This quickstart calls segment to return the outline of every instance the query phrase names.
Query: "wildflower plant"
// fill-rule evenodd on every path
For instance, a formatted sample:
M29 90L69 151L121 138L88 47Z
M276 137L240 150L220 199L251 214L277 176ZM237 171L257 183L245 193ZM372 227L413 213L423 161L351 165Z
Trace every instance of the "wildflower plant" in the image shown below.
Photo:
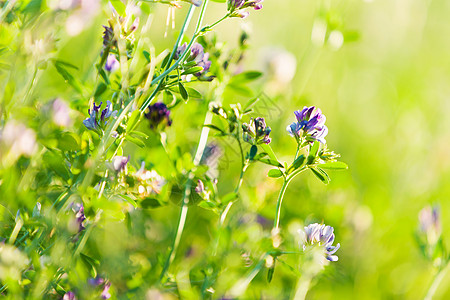
M308 170L325 184L331 181L326 169L346 169L348 165L337 160L339 155L328 149L325 138L328 132L322 110L312 106L294 112L295 121L286 128L298 147L292 149L292 162L280 162L271 146L285 131L275 132L272 118L262 115L255 109L262 95L256 84L264 77L260 71L245 70L243 62L249 49L249 33L244 31L237 39L238 47L226 47L214 31L216 26L234 17L245 18L254 10L263 9L262 0L230 0L222 4L223 17L206 25L204 21L209 0L161 1L112 1L103 7L104 1L80 1L50 1L48 7L37 1L0 1L0 56L2 64L12 58L16 61L0 72L4 98L1 103L0 146L0 295L20 299L100 299L144 298L153 293L173 293L182 299L241 297L258 273L266 268L268 283L276 275L275 268L288 255L299 257L312 249L319 249L322 260L336 261L339 244L334 245L334 229L321 223L306 226L302 247L289 247L283 243L287 233L281 225L282 203L288 185L298 174ZM250 247L245 240L232 241L230 223L245 227L249 214L244 210L232 211L233 206L244 201L246 193L241 192L250 169L269 168L268 177L283 179L273 216L273 228L267 225L269 219L256 218L266 226L262 240ZM57 51L59 34L64 37L82 33L85 25L83 16L95 16L101 6L109 13L109 20L103 19L103 37L98 27L93 69L82 70L78 63L61 59ZM169 49L161 49L149 42L147 36L159 34L150 31L155 7L169 5L169 13L182 6L189 6L178 35ZM220 142L228 142L237 154L239 168L219 169L219 160L223 157ZM300 267L301 278L311 281L326 263L314 259ZM63 86L56 95L49 95L38 88L56 75ZM237 249L242 264L233 266L234 281L220 281L227 272L227 260L235 259ZM185 238L193 226L201 233L192 240ZM47 37L38 38L41 26L50 33ZM44 27L56 20L65 26ZM28 75L27 65L33 65L33 72ZM233 184L224 184L227 175ZM318 272L308 272L314 265ZM193 26L192 36L186 35Z

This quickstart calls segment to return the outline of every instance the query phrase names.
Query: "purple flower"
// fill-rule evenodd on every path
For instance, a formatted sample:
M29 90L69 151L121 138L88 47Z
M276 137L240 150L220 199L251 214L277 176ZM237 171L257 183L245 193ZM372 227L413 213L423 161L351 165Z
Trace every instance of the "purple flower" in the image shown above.
M108 26L103 26L104 30L103 35L103 45L106 49L107 46L111 46L115 41L114 36L114 31L112 26L111 24Z
M196 193L201 194L205 191L205 188L203 183L199 178L198 183L195 189L195 191Z
M176 51L174 55L174 57L177 61L180 57L181 59L182 54L186 51L187 47L187 43L183 43L183 45L179 46Z
M202 4L202 0L190 0L190 1L193 5L198 7Z
M65 293L62 299L65 300L75 300L77 299L75 295L72 291L69 291Z
M234 17L246 18L249 14L248 12L242 10L249 7L253 7L256 11L262 9L262 4L263 0L229 0L228 3L228 9L231 13L231 16Z
M74 233L78 233L85 229L83 223L86 219L84 212L84 208L82 204L80 203L71 203L70 207L72 211L75 215L75 218L70 221L69 226L70 231Z
M101 277L97 277L95 278L90 278L88 281L88 283L92 285L97 287L103 285L103 289L101 295L101 299L108 299L112 296L111 295L109 292L110 286L111 288L111 283L103 278Z
M95 277L97 278L92 278L88 279L88 283L94 286L98 286L102 285L105 281L105 279L101 277Z
M90 116L90 117L84 120L83 123L86 127L90 130L96 131L98 133L103 129L104 129L108 122L108 119L112 116L114 116L117 112L112 110L112 105L110 101L107 101L107 104L105 109L100 112L100 110L102 103L101 103L97 106L94 101L93 106L93 110L89 109L88 112Z
M115 171L118 173L123 170L125 170L127 164L130 158L130 156L127 157L123 156L115 156L112 160L112 164Z
M128 30L128 34L132 33L133 32L138 28L140 20L139 18L136 18L133 22Z
M304 231L300 230L299 229L299 233L303 236L303 250L306 250L307 246L316 246L323 247L326 259L329 261L337 261L338 257L336 255L332 255L341 247L339 243L335 246L331 245L334 243L335 236L333 232L335 228L321 224L315 223L304 227Z
M106 71L111 72L113 72L119 68L119 62L116 58L114 54L109 54L105 63L105 67Z
M419 222L420 226L419 228L421 233L427 237L427 241L432 245L436 244L440 237L441 233L440 211L438 206L427 206L421 210L419 214Z
M159 102L149 106L148 107L145 112L144 115L150 122L150 128L152 129L156 129L159 127L171 126L172 122L170 118L170 111L164 103Z
M104 299L108 299L112 296L111 295L109 292L110 286L111 288L111 283L109 282L108 281L105 285L101 294L101 298Z
M229 0L229 6L233 9L239 9L244 5L245 1L246 0Z
M209 56L209 53L205 53L202 45L198 43L194 43L191 49L191 54L188 59L188 61L192 61L196 62L196 65L202 67L203 69L202 71L195 74L198 77L205 73L209 70L211 65L211 61L208 60Z
M59 126L66 127L70 126L71 122L70 113L70 109L68 105L63 101L59 99L55 99L53 102L52 107L52 118L54 123Z
M271 142L269 135L271 131L270 127L266 126L264 118L258 117L250 120L250 124L243 123L242 127L244 132L243 135L244 140L249 143L254 145L263 143L268 144Z
M203 68L203 70L194 74L195 76L199 77L203 74L207 73L209 70L211 65L211 61L207 60L209 59L209 53L205 53L202 45L198 43L194 43L191 48L189 57L185 60L188 62L195 62L195 66L199 66ZM179 46L175 53L174 58L178 60L183 54L186 50L187 49L187 45L185 42L183 45Z
M305 106L301 111L299 110L294 112L298 122L294 122L286 128L289 134L294 137L298 140L304 137L308 140L315 140L319 141L324 144L326 143L325 137L328 133L328 129L325 125L326 117L322 113L320 109L314 106L308 107Z

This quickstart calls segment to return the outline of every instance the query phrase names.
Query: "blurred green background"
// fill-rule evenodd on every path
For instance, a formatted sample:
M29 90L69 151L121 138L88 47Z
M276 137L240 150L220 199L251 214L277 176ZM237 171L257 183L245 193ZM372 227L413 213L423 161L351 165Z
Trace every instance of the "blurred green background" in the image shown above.
M332 182L326 187L310 174L302 174L291 183L283 204L281 227L294 235L303 223L322 222L335 228L336 239L341 245L338 262L332 263L316 281L308 295L309 299L416 299L425 294L433 275L433 268L420 254L414 236L418 221L418 212L427 204L440 203L444 238L450 235L450 222L448 218L450 190L450 89L450 1L412 0L373 1L265 0L263 10L252 12L246 20L232 19L217 27L217 38L231 47L235 46L242 26L250 29L250 46L244 68L267 71L265 78L255 85L255 89L265 94L257 106L255 115L264 116L272 131L272 147L280 160L290 161L295 153L295 142L284 130L294 119L293 111L312 105L318 106L326 116L329 130L327 141L329 148L340 154L349 167L348 171L331 173ZM172 205L136 214L133 222L139 230L134 238L125 229L125 225L110 226L92 236L98 247L105 250L103 270L110 274L112 282L134 272L119 260L127 255L131 262L145 261L145 255L156 257L165 252L175 230L179 207ZM251 242L268 234L281 182L264 176L269 168L252 166L245 176L242 199L230 212L230 242L259 250ZM71 36L62 31L58 45L58 57L79 67L79 76L90 77L101 46L101 25L107 22L106 5L79 35ZM182 272L201 262L212 236L210 226L216 222L216 215L197 207L191 207L176 264L180 279L188 276ZM175 123L167 131L169 143L182 141L181 148L193 155L203 119L201 102L190 101L189 105L178 107L172 114ZM295 288L295 274L276 269L273 283L267 284L263 273L251 285L248 297L267 299L284 299ZM34 95L49 101L55 97L81 102L53 69L40 76ZM154 45L157 53L172 45L177 29L166 28L167 6L158 5L155 12L150 34L144 40ZM220 162L221 180L218 187L224 192L232 190L239 175L239 158L234 150L236 145L219 142L224 146L225 154ZM154 162L156 170L166 177L169 173L163 152L157 148L142 150L130 145L127 153L136 153L130 163L138 168L141 158ZM210 3L205 23L216 21L227 11L224 4ZM296 66L293 80L276 74L292 73L293 59L272 60L282 51L287 51L295 57ZM437 291L436 298L449 299L449 273ZM187 4L176 12L176 26L180 26L187 10ZM227 103L244 102L250 97L232 96L224 98ZM256 222L256 214L269 219L269 228ZM238 252L222 258L231 264L240 256ZM219 284L227 285L233 274L227 274ZM85 115L77 115L77 122L82 121ZM72 103L72 107L86 106ZM189 250L189 257L183 256Z

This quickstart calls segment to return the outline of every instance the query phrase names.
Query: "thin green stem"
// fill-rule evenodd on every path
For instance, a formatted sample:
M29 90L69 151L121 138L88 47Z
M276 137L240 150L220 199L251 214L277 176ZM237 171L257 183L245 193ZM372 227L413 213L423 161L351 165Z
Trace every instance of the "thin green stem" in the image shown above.
M188 211L188 207L192 184L195 175L191 172L189 175L185 188L177 227L176 234L171 247L169 254L162 271L160 277L160 281L163 279L170 266L174 259L179 245L186 221ZM202 133L201 131L200 139L194 159L194 165L198 165L205 149L209 132L209 128L203 125ZM208 111L205 117L204 125L208 124L210 123L212 118L212 114Z
M436 273L432 282L429 288L425 297L424 296L424 300L429 300L433 299L434 295L438 288L442 280L443 279L450 268L450 265L448 261L447 264Z
M301 300L305 299L306 296L310 286L312 278L311 276L300 276L299 280L298 281L296 290L295 295L293 299L296 300Z
M230 296L234 298L238 298L240 296L247 290L248 286L264 266L265 260L269 255L269 253L265 253L261 258L257 265L250 271L246 277L241 279L231 288L230 292Z
M284 181L277 200L276 213L274 221L274 229L279 229L280 220L281 214L281 208L284 195L291 180L297 175L306 169L306 166L305 166L298 169L288 176L287 177L283 177Z
M29 86L23 99L23 102L26 103L36 83L37 79L38 68L36 67L35 67L32 78L30 82Z
M300 143L298 143L296 153L294 158L294 162L296 158L297 160L299 152L301 147L300 148Z
M167 259L160 276L160 281L162 280L174 259L179 245L186 221L188 210L188 206L194 174L191 172L188 177L183 196L182 204L175 237ZM199 18L197 22L195 33L182 57L177 60L172 67L169 68L154 80L160 77L162 79L174 69L175 69L179 62L183 60L193 42L198 35L198 28L200 28L203 20L207 5L209 0L205 0L203 3ZM209 133L209 127L203 126L199 142L196 153L194 157L194 165L197 166L200 162L202 156L206 145ZM212 119L212 112L207 111L204 122L205 125L210 123ZM193 9L193 5L191 5L183 27L189 23L191 16L191 9ZM146 108L153 98L150 96L141 107L141 111ZM172 52L171 56L172 58L178 46L176 46ZM180 36L177 40L178 45L181 40ZM157 94L152 93L153 97ZM158 86L155 91L157 92Z
M278 229L279 228L281 212L281 207L283 198L286 190L290 181L289 179L285 178L277 200L276 213L274 223L274 229Z

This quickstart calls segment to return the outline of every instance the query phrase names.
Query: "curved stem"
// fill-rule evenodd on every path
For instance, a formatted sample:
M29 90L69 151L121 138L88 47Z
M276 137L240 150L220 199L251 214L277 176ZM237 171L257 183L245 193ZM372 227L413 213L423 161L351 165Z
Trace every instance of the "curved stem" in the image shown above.
M297 287L294 298L292 299L297 300L301 300L305 299L306 296L310 286L312 278L311 276L301 276L298 281L297 286Z
M443 278L444 278L450 267L450 265L448 261L447 264L437 273L436 274L429 288L425 297L424 296L424 300L431 300L433 297Z
M189 199L191 191L192 183L194 177L194 173L190 173L187 181L183 196L182 205L179 218L175 237L167 259L160 275L160 280L162 280L174 259L179 245L186 221L188 210ZM204 125L201 134L200 139L194 159L194 166L199 164L204 151L209 133L209 128ZM212 114L208 111L205 117L204 124L209 124L212 118Z
M229 293L231 297L236 298L242 295L247 290L248 286L264 266L265 262L265 260L269 255L269 253L265 253L261 258L258 263L248 274L245 278L241 278L231 289Z
M281 213L281 207L285 192L291 180L297 175L306 169L306 166L303 167L298 169L288 176L284 178L283 186L282 187L279 194L277 201L276 213L274 221L274 229L278 229L279 228Z
M274 221L274 229L279 229L281 210L281 206L284 195L290 181L290 179L288 179L284 178L284 180L283 185L281 189L277 200L276 213Z

